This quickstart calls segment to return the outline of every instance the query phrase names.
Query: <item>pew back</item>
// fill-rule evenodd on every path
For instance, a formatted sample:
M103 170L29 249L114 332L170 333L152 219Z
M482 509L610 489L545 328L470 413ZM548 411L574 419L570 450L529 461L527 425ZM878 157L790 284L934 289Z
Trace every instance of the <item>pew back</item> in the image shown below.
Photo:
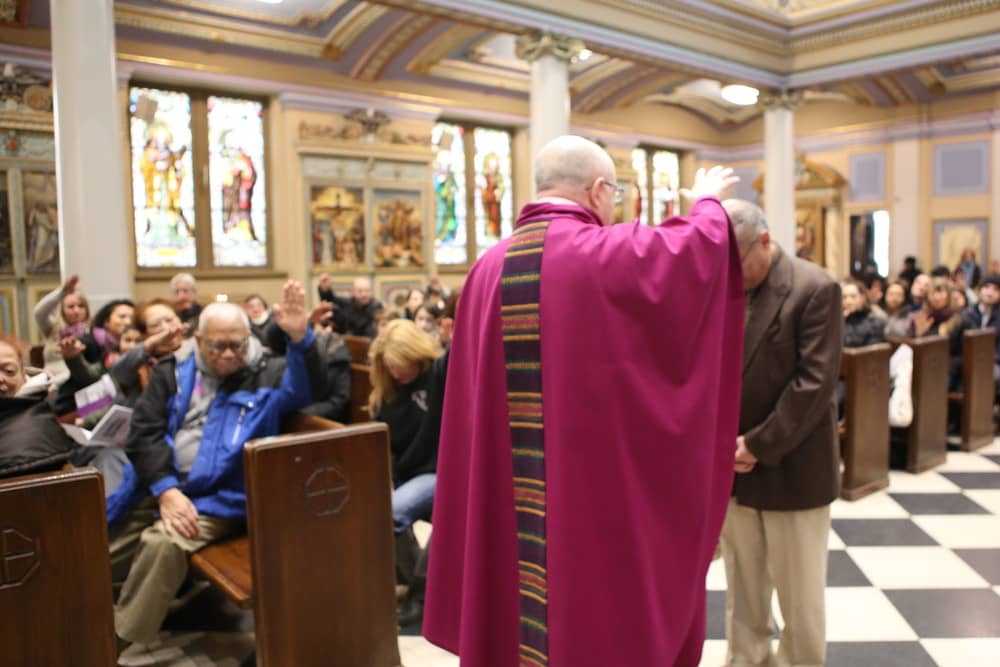
M947 397L949 362L949 352L948 339L942 336L931 336L906 341L914 350L912 386L913 406L913 421L908 431L907 470L914 474L922 472L945 462L947 453Z
M888 486L889 482L889 423L888 419L889 379L888 367L891 348L888 344L882 343L861 348L847 348L843 350L841 374L845 382L845 403L844 407L845 427L843 442L844 471L841 494L845 500L855 500Z
M100 473L90 467L77 471L21 477L0 482L0 618L0 663L22 667L48 667L54 665L73 667L108 667L117 661L103 483Z
M351 368L351 423L364 423L369 421L368 401L372 390L370 375L370 367L352 363Z
M395 667L400 663L397 645L388 431L384 424L365 424L319 433L285 435L248 442L244 454L248 504L248 529L254 585L254 604L258 661L261 666L319 667L332 664Z
M348 335L344 335L343 340L350 354L352 364L366 365L368 362L368 355L371 339L367 337Z
M964 332L963 345L962 374L963 380L961 399L961 448L966 451L971 451L990 444L994 437L993 407L995 394L995 382L993 371L996 349L996 332L990 329L968 331Z

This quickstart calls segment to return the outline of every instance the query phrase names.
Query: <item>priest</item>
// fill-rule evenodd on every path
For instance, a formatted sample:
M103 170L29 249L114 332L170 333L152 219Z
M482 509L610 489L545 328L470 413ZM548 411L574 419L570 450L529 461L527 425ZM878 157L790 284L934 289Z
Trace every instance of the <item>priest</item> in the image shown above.
M564 135L547 144L535 159L536 201L523 208L513 234L485 254L471 270L460 300L445 391L424 632L429 641L457 654L467 667L606 667L610 665L669 665L697 667L705 634L705 577L720 531L732 485L739 410L744 300L740 258L720 194L737 180L727 168L700 169L690 191L681 192L694 202L690 214L650 227L638 222L609 226L622 192L612 159L598 145L579 137Z

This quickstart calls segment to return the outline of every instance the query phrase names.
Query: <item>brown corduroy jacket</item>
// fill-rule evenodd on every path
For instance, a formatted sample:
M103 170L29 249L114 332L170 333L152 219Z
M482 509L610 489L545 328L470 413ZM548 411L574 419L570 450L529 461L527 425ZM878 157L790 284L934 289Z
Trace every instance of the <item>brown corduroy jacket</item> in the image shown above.
M733 493L739 504L763 510L785 511L811 509L831 503L840 491L840 460L835 392L839 374L843 333L843 322L840 286L818 266L788 255L778 247L768 274L752 300L745 329L740 431L758 462L751 472L736 475Z

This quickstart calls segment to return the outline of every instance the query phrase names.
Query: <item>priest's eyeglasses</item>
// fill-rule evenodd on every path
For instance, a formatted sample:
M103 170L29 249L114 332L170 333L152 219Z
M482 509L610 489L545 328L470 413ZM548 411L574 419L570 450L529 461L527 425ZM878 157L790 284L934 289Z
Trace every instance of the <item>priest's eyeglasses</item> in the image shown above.
M619 204L623 202L624 196L624 188L622 185L608 181L602 181L602 185L610 186L613 190L614 196L614 203ZM586 191L591 191L597 183L596 179L591 185L585 188Z

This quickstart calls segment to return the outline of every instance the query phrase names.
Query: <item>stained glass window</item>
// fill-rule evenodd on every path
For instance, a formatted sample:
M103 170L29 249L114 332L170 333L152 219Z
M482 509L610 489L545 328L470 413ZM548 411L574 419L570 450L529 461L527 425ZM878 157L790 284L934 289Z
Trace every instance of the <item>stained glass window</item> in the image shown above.
M464 265L468 261L467 238L467 214L464 127L447 123L436 123L432 133L432 140L436 152L433 179L435 198L435 262L439 265Z
M652 223L657 224L663 220L678 213L679 162L677 154L669 151L657 151L652 154L652 183L651 200L653 204L653 216Z
M473 132L476 194L475 199L475 221L477 258L501 239L510 235L512 231L513 205L512 188L512 171L510 150L511 136L507 131L485 128L476 128Z
M263 115L263 105L257 101L210 96L207 101L209 148L211 223L214 262L216 266L265 266L267 261Z
M636 207L637 215L646 224L654 225L673 215L678 214L679 169L679 155L671 151L637 148L632 151L632 165L636 173L637 193L638 198Z
M647 151L641 148L637 148L632 151L632 162L633 168L636 174L637 193L636 206L636 217L649 225L649 209L648 174L647 166L648 156Z
M192 162L191 97L182 92L133 87L130 91L130 125L134 216L137 262L139 267L194 267L197 262L195 232L195 199L192 178Z

